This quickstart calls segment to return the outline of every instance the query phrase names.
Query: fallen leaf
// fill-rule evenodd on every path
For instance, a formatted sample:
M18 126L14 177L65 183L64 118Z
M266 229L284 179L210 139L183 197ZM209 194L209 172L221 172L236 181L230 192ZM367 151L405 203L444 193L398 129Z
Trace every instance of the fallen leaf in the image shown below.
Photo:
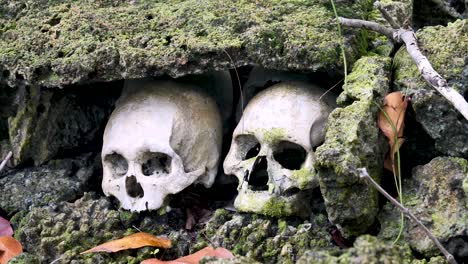
M175 260L169 261L163 261L156 259L148 259L141 262L141 264L198 264L200 260L204 257L211 256L226 259L233 258L234 256L230 251L224 248L220 247L215 249L211 247L206 247L190 255L179 258Z
M22 247L21 243L14 238L10 236L1 236L0 239L0 264L7 264L10 259L22 253Z
M91 249L85 251L80 254L84 254L94 252L117 252L122 250L131 249L142 248L140 247L150 246L162 248L171 248L171 241L166 238L156 237L150 234L143 232L139 232L120 239L110 241L97 246Z
M9 221L1 217L0 218L0 236L12 236L13 234L13 230Z
M378 125L379 127L387 138L390 146L390 151L385 160L384 165L385 168L392 171L393 158L398 149L400 148L404 141L404 139L402 139L404 130L404 124L405 114L409 100L406 98L399 92L393 92L385 96L384 100L384 104L382 108L383 111L379 111L378 120ZM394 131L391 124L385 115L384 112L386 113L388 117L394 125L396 131ZM395 136L399 139L396 143Z

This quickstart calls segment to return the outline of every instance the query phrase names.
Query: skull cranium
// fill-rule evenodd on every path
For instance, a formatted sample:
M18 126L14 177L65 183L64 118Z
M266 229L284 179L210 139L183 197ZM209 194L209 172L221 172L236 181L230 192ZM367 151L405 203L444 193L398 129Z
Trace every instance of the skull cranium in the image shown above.
M102 187L105 194L115 196L120 202L123 208L135 211L158 209L163 205L168 194L175 194L192 184L198 182L210 188L216 176L222 141L222 122L218 108L214 100L207 96L196 87L169 81L134 80L127 82L123 94L109 120L105 130L102 153L103 173Z
M224 162L224 173L235 175L239 181L239 193L235 201L235 207L241 211L260 213L273 216L282 216L293 215L306 216L310 210L309 200L312 189L319 185L314 170L314 153L313 149L324 141L326 121L335 104L332 96L326 95L319 99L325 90L303 82L284 82L272 86L256 95L248 104L234 132L230 150Z

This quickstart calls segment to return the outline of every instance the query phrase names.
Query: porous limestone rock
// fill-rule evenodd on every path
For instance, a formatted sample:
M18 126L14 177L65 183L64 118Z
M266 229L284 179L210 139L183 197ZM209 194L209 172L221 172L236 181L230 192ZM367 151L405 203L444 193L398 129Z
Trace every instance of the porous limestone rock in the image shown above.
M329 1L320 0L302 1L222 1L218 0L154 1L54 1L2 0L0 6L0 82L7 82L11 87L22 83L52 87L77 83L137 78L164 75L175 77L187 74L229 69L233 66L226 52L232 57L237 65L257 64L281 70L323 71L338 74L342 73L342 61L340 57L339 39L334 16ZM345 35L348 63L352 63L357 56L353 35ZM345 0L337 4L337 8L347 8L350 14L357 15L360 7L353 5L355 1Z
M95 173L98 173L99 167L99 161L94 154L86 154L79 157L72 159L55 160L41 166L32 168L26 168L19 170L14 170L1 175L0 180L1 191L0 194L0 207L9 214L24 210L30 210L35 207L55 204L62 201L72 201L81 196L88 187Z
M30 212L24 211L17 214L12 220L13 224L17 226L15 237L21 242L23 249L30 256L23 256L28 259L39 259L41 263L49 263L57 259L62 263L121 263L138 262L151 256L149 248L139 250L137 257L132 256L130 250L112 254L92 254L80 255L79 253L105 242L122 237L126 234L136 233L134 229L126 228L125 222L119 212L112 209L109 200L87 193L82 198L72 203L60 203L56 205L34 208Z
M58 156L65 157L91 151L99 151L100 145L99 135L105 126L105 121L109 114L117 89L110 91L106 88L110 87L103 83L100 90L96 89L97 84L92 84L77 87L63 91L43 89L36 87L23 86L17 90L17 99L18 108L16 114L8 117L9 136L14 159L16 165L33 161L35 165L39 165ZM118 88L118 83L108 84Z
M141 79L126 81L124 90L106 126L103 138L102 158L103 168L102 189L107 196L114 196L119 200L123 208L133 211L153 210L158 209L165 204L168 195L178 193L187 187L197 182L208 188L213 184L217 173L222 143L222 119L218 108L214 99L209 96L196 86L169 81L161 81Z
M318 187L318 180L314 168L314 149L323 142L327 117L335 106L335 97L326 93L326 89L304 82L283 82L274 85L257 94L248 104L233 134L231 146L223 165L226 174L236 176L239 182L238 194L233 205L242 212L254 212L277 217L295 215L307 218L309 214L313 189Z
M394 264L411 263L413 257L409 248L410 247L405 247L394 245L388 242L384 242L375 237L368 235L365 235L358 237L354 243L353 247L342 251L331 252L323 251L307 251L295 264L307 264L309 263L324 264L332 263L343 264L380 263L390 263Z
M276 219L254 214L242 214L230 212L223 209L218 209L210 220L198 235L197 240L197 244L191 249L194 251L209 245L217 247L221 246L230 250L233 254L246 257L262 263L294 263L302 254L308 250L329 250L338 249L332 242L327 230L330 226L325 215L318 213L313 216L310 221L294 219Z
M389 89L390 71L390 58L376 56L360 58L356 63L352 72L348 77L348 83L343 87L344 91L338 98L338 102L342 107L336 109L330 114L324 144L317 148L316 155L316 167L319 177L320 187L330 221L338 226L346 237L358 235L366 231L373 223L378 211L378 195L374 188L360 181L357 168L366 167L373 178L379 181L383 171L383 158L387 150L387 145L377 126L377 115L378 109L375 104L381 104L383 97Z
M416 66L403 46L398 52L395 58L395 87L403 93L411 96L411 106L414 110L416 119L431 138L435 139L435 148L444 155L468 158L468 121L439 93L422 78ZM468 50L468 20L459 20L445 27L441 26L427 27L417 32L418 43L422 51L432 64L433 68L447 80L449 85L463 96L468 99L468 68L467 64Z
M404 204L423 223L456 258L460 259L468 257L467 241L468 237L468 163L465 159L449 157L437 157L428 164L414 168L412 177L403 181L403 190ZM416 251L426 257L437 256L440 252L423 230L412 221L406 219L402 242L406 241ZM393 240L398 235L400 212L388 203L379 217L381 225L380 237L389 241Z

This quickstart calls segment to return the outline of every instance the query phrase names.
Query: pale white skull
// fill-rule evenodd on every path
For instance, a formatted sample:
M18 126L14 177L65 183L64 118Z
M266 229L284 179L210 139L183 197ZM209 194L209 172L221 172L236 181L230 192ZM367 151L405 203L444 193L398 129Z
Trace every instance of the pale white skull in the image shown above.
M132 80L126 82L123 94L119 100L108 122L105 130L102 153L103 173L102 189L107 196L113 195L120 201L121 207L134 211L151 210L160 208L165 202L166 195L178 193L193 183L201 183L208 188L213 184L217 171L222 141L222 122L218 107L213 99L207 96L196 87L171 81Z
M290 215L307 216L310 211L310 201L312 189L318 186L318 182L313 165L314 161L314 148L324 141L326 122L329 114L335 106L333 95L326 95L319 99L326 91L310 84L302 82L284 82L272 86L256 95L248 104L234 132L230 150L223 164L225 173L235 175L239 181L239 193L233 205L240 211L260 213L272 216L285 216Z

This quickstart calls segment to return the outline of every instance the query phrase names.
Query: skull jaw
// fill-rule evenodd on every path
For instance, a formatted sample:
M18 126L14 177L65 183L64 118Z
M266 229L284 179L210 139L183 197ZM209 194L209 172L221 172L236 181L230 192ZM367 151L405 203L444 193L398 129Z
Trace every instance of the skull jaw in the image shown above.
M127 193L124 183L124 177L116 183L103 185L103 191L106 196L112 196L116 198L120 203L120 208L134 212L139 212L147 210L156 210L168 204L170 199L168 194L164 193L159 190L148 190L145 189L143 197L132 197Z
M153 210L157 210L164 206L168 204L169 199L168 198L167 200L168 196L164 197L160 197L158 194L158 197L149 197L135 198L127 197L120 202L120 207L126 210L128 210L132 212L139 212L147 210L151 211Z
M265 191L254 191L247 189L241 189L235 200L234 205L236 209L242 212L251 212L265 215L273 217L277 217L298 216L306 220L310 216L311 210L310 203L312 195L312 190L305 190L290 196L279 196L276 194Z

